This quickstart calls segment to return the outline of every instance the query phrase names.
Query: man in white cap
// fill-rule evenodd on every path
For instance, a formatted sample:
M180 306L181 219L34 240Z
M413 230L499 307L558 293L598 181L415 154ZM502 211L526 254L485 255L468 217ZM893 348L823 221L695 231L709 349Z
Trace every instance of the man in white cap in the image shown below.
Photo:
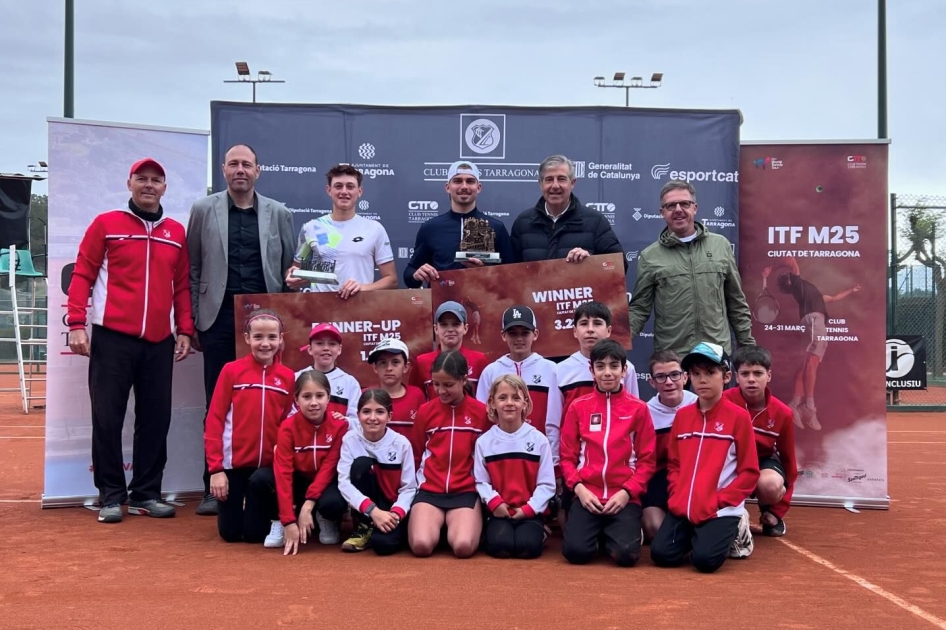
M455 261L456 253L460 248L464 220L474 218L487 220L496 235L496 249L503 263L517 262L507 228L501 221L487 215L476 207L476 199L482 188L479 168L471 162L462 160L453 163L449 168L445 188L451 202L449 211L431 219L421 225L416 237L414 252L403 274L405 285L410 288L418 288L439 278L439 271L484 265L482 261L473 259L461 264Z

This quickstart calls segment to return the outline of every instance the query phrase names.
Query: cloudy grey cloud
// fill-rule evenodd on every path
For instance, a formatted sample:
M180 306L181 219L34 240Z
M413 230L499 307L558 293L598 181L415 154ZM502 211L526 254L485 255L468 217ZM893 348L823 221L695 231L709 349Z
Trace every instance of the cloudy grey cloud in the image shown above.
M267 69L288 83L258 87L261 101L402 104L622 105L623 91L595 89L591 78L619 70L646 76L657 70L666 73L662 89L631 91L632 104L645 107L740 108L745 116L741 137L748 140L867 138L876 136L876 4L857 0L816 1L736 0L716 4L694 0L588 0L578 3L550 3L544 0L482 0L474 4L363 0L341 3L277 0L234 3L221 0L171 0L151 4L82 0L76 3L76 117L208 129L210 100L249 100L250 86L222 84L234 75L233 61L246 59L254 70ZM936 60L946 58L946 14L935 0L899 0L888 7L891 162L891 191L946 194L946 159L940 149L946 142L941 104L944 93ZM0 99L0 171L23 171L27 164L46 157L45 117L62 114L62 3L50 0L6 16L0 27L0 64L4 98Z

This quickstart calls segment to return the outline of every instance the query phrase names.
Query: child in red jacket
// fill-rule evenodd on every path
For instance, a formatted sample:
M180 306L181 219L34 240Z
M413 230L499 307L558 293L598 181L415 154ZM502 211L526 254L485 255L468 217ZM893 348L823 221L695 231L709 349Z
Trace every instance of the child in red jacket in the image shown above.
M404 376L410 370L411 364L408 346L401 339L387 338L382 340L368 353L367 362L371 364L380 381L378 387L386 391L392 400L393 410L387 427L411 440L414 422L420 407L427 402L423 391L416 386L404 384Z
M761 514L760 518L763 533L768 536L780 537L785 535L787 528L783 519L789 508L794 486L798 473L795 452L793 415L790 407L772 395L768 387L771 376L771 354L760 346L742 346L734 354L733 361L738 387L727 390L725 395L734 403L747 409L751 416L759 462L760 478L754 494L758 500Z
M300 544L306 544L317 522L319 530L319 543L326 545L338 544L340 540L339 525L347 506L339 490L336 470L343 438L349 427L348 421L340 413L334 417L327 413L330 403L331 384L323 372L310 370L300 374L296 380L294 400L297 411L280 424L272 467L261 468L250 477L250 487L261 507L273 520L270 532L263 543L266 548L284 548L284 555L296 555Z
M744 502L754 490L759 478L758 462L749 413L723 396L724 385L731 377L728 359L720 345L700 342L683 360L682 364L698 397L698 402L678 410L673 422L668 447L668 478L669 492L668 511L651 545L651 556L657 566L673 566L681 564L689 553L691 562L699 571L709 573L718 570L734 548L751 551L751 539ZM737 537L749 536L748 541L737 541Z
M447 525L447 540L457 558L467 558L474 554L479 544L482 528L482 516L473 473L474 443L490 426L485 405L466 393L468 364L463 354L456 349L439 354L433 364L431 378L437 397L421 406L414 424L413 446L417 472L418 489L408 526L409 543L413 554L423 557L431 555L438 544L442 527Z
M279 425L292 406L293 371L275 360L283 342L282 320L273 311L262 309L252 312L244 327L244 340L250 347L250 354L225 365L218 379L207 416L204 437L211 492L219 502L218 529L220 536L227 542L263 542L271 525L270 519L249 490L251 476L259 469L271 465Z
M625 350L615 340L605 339L597 342L590 352L590 362L595 384L594 392L576 399L569 407L562 425L561 442L561 465L566 490L575 495L564 497L563 506L568 511L562 550L564 556L571 564L585 564L597 556L599 536L603 533L607 552L621 566L632 566L638 561L641 545L641 498L654 471L656 442L653 424L646 403L624 391L623 382L628 370Z

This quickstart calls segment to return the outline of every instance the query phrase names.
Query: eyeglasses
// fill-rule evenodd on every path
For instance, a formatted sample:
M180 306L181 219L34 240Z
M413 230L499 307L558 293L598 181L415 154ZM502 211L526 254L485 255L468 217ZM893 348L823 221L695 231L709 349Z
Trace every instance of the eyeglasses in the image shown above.
M683 200L685 201L670 202L662 204L661 208L666 211L672 211L675 207L679 205L682 210L689 210L696 203L688 200Z
M653 376L654 380L658 383L664 384L668 379L674 382L678 381L683 377L683 372L679 371L674 371L668 374L660 373Z

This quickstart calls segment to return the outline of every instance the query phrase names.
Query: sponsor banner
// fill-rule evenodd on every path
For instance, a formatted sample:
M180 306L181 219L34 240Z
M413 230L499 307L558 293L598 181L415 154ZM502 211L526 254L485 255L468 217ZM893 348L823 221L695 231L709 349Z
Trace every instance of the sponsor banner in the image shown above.
M441 272L439 280L431 287L433 310L449 299L463 304L468 314L468 330L463 345L487 354L492 361L507 353L509 349L501 337L503 311L509 307L523 305L532 308L536 317L539 334L533 349L547 358L572 355L578 348L573 321L574 310L580 305L592 300L603 302L612 312L612 337L627 348L629 344L629 324L624 286L623 262L620 254L591 256L577 265L560 260L483 267ZM529 283L521 282L522 278L529 278Z
M603 107L387 107L352 105L306 105L212 102L213 164L222 164L225 151L234 143L247 142L257 150L263 171L256 185L260 192L284 202L294 214L297 230L307 221L330 211L331 203L324 190L326 171L340 161L352 164L365 173L358 213L383 223L389 235L399 278L414 251L416 234L422 223L450 209L444 185L449 164L462 158L478 164L484 188L476 201L479 209L511 226L518 215L539 200L538 169L543 158L560 153L575 161L575 194L584 206L603 215L610 222L623 247L628 265L626 291L634 290L639 252L656 240L665 223L659 212L659 190L670 178L685 179L697 187L701 218L711 230L726 236L737 248L740 114L737 110L715 111L656 110ZM634 342L630 357L637 367L646 365L653 348L650 323ZM214 191L225 189L221 168L212 168ZM645 381L641 391L651 392Z
M130 165L145 156L153 157L167 170L167 191L161 202L165 214L186 226L192 202L206 195L207 157L207 132L135 126L115 123L66 119L48 119L49 165L49 299L47 357L46 429L43 506L79 505L98 499L91 468L91 415L88 382L88 358L74 355L68 348L66 318L67 292L79 244L94 214L126 206L130 195L126 187ZM193 352L190 357L174 366L171 425L168 437L168 459L163 478L163 491L168 495L202 491L204 392L201 354ZM128 482L131 478L135 397L131 394L122 434L124 468Z
M408 347L412 358L433 348L433 334L430 290L409 289L359 293L344 301L334 293L294 293L241 295L235 298L236 330L243 331L245 318L253 311L260 308L271 309L279 314L284 323L285 347L281 362L296 371L312 365L312 359L307 352L309 332L314 325L329 322L337 327L342 337L342 352L335 364L356 378L363 387L373 387L378 385L378 378L366 359L372 348L383 339L394 338L402 340ZM250 348L239 334L236 341L236 357L246 356Z
M899 391L906 390L927 390L926 340L923 336L913 335L902 335L886 339L886 389Z
M753 333L758 344L768 349L773 357L771 389L776 396L794 408L796 448L801 474L794 494L797 502L852 503L866 507L887 507L885 391L880 382L886 364L878 349L886 336L886 321L877 315L876 305L884 303L886 292L884 269L886 263L887 147L886 143L855 143L743 145L741 157L740 202L744 216L753 218L739 225L741 254L739 264L743 285L753 316Z

